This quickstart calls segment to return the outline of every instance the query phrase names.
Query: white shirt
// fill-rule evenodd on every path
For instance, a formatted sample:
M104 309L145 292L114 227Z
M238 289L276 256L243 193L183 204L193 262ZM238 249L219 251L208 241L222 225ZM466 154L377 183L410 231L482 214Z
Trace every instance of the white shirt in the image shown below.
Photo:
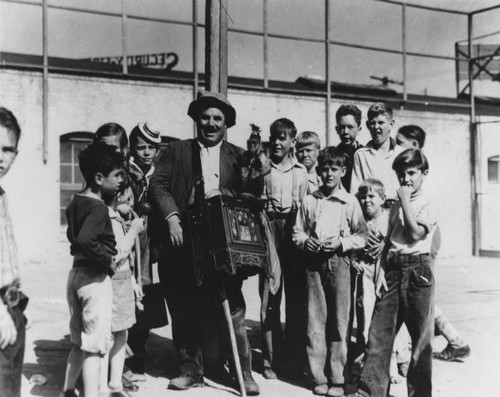
M416 241L408 241L408 233L405 226L405 222L402 207L400 201L395 202L391 209L389 216L388 234L386 239L390 239L390 248L387 258L396 255L415 255L431 253L431 247L433 238L437 225L437 218L435 209L430 199L426 196L425 192L421 191L410 198L410 205L417 223L425 228L426 234L420 239Z
M300 208L293 231L292 240L299 249L304 250L304 246L307 239L311 237L315 238L322 242L332 239L339 238L344 252L364 247L367 229L363 214L357 199L341 186L327 198L320 189L305 197Z
M405 150L402 146L397 145L393 139L390 137L390 147L387 153L381 151L374 148L371 141L363 148L358 149L354 155L353 168L350 191L354 194L357 192L359 186L365 179L372 178L381 181L384 185L386 197L389 199L397 199L396 192L400 185L396 174L392 167L394 160L401 152Z
M296 210L307 192L308 185L307 172L306 168L294 158L290 158L290 161L283 166L277 165L271 161L269 161L271 168L270 172L264 177L264 190L262 198L267 199L269 203L269 211L285 213Z
M203 179L204 181L204 188L205 194L211 190L220 188L220 151L222 143L222 139L217 145L210 147L203 146L198 140L198 144L200 145L200 155Z

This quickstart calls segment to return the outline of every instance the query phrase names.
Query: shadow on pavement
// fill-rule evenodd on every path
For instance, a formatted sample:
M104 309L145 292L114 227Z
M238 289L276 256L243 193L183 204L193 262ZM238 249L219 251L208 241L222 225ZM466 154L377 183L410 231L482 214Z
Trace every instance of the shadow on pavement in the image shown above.
M60 340L36 340L34 343L34 349L37 360L37 363L24 363L23 370L23 374L29 381L32 376L37 374L41 375L47 379L47 383L43 385L33 384L31 391L31 395L51 397L57 396L62 388L63 383L67 357L72 346L68 335L66 335Z

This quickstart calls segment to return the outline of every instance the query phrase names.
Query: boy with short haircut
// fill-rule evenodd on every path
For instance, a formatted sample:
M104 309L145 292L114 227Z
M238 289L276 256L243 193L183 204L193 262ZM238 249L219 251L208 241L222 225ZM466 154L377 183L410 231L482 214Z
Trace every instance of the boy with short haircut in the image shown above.
M360 250L357 250L353 256L353 267L361 278L355 285L354 297L361 300L359 307L357 301L355 314L357 333L357 340L362 339L362 345L364 346L368 340L368 333L375 303L376 298L375 289L375 279L379 272L381 251L387 230L388 222L388 212L384 210L383 205L385 201L385 196L384 185L378 180L370 178L362 182L358 189L356 196L360 204L368 230L368 239L366 247Z
M296 156L298 161L305 166L308 172L308 188L307 195L317 190L321 183L321 179L316 172L317 159L321 146L319 137L314 131L304 131L297 136L296 141Z
M297 366L301 366L304 357L305 321L305 281L298 270L291 238L292 229L298 208L307 191L307 172L304 166L298 162L293 154L297 130L293 122L286 118L281 118L274 121L270 127L270 140L271 150L267 174L263 178L263 192L262 197L267 203L266 209L280 262L280 271L284 276L276 275L284 281L286 292L286 315L285 336L289 362ZM262 352L264 363L264 378L273 379L277 378L275 371L280 364L283 354L280 309L283 285L272 292L269 278L262 277L259 281L259 291L261 298L261 314Z
M123 177L122 165L123 157L114 147L101 142L90 144L79 156L79 166L87 187L80 193L76 194L66 210L68 224L67 237L71 244L70 249L74 258L67 285L67 297L71 316L70 323L70 335L73 346L68 358L62 396L76 397L74 390L80 371L82 372L84 392L86 397L97 397L98 391L101 357L105 355L111 346L112 287L110 277L114 273L113 256L117 253L114 233L106 204L103 199L112 197L118 189Z
M0 244L2 248L0 252L0 379L0 397L20 397L20 392L25 343L25 328L26 320L23 313L28 299L19 291L20 285L20 275L16 244L5 191L0 186ZM18 151L18 143L21 131L16 118L13 113L4 107L0 107L0 179L6 175L16 158Z
M358 134L361 130L361 126L362 112L358 107L352 104L345 105L341 105L336 113L336 126L335 128L341 141L337 148L348 156L348 163L346 167L346 174L342 179L342 183L345 189L349 192L350 190L354 155L357 150L363 147L356 139Z
M399 201L395 202L391 209L387 236L382 257L382 269L385 275L377 280L376 293L383 287L380 298L376 302L370 330L365 362L360 381L358 395L383 396L388 395L390 384L390 360L395 337L402 323L406 324L412 340L412 354L407 377L408 397L432 397L432 355L434 278L431 263L431 245L437 223L432 203L426 196L422 188L423 182L428 172L429 166L425 155L418 149L407 149L396 157L393 166L401 186L397 191Z
M384 184L386 196L389 205L397 199L398 180L391 168L394 158L405 149L396 144L395 140L389 136L394 122L392 108L384 103L379 102L370 106L367 114L368 120L366 124L372 138L365 147L358 150L354 155L353 171L350 191L355 192L358 188L362 181L368 178L374 178L379 180Z
M308 296L307 353L311 372L315 385L313 393L319 395L344 396L345 368L347 361L347 347L349 330L350 296L351 284L350 280L351 250L362 248L365 244L366 225L358 201L343 188L341 180L346 171L346 155L336 148L328 147L320 152L316 169L322 180L322 186L303 200L293 231L293 242L300 249L308 254L309 259L306 271Z

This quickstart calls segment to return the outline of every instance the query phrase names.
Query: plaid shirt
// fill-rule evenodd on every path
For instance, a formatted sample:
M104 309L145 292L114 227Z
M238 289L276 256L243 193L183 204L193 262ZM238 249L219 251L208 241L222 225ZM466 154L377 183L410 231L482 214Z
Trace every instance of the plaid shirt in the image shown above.
M0 288L16 283L19 284L19 265L17 255L17 249L13 231L12 222L8 211L7 198L4 190L0 186Z

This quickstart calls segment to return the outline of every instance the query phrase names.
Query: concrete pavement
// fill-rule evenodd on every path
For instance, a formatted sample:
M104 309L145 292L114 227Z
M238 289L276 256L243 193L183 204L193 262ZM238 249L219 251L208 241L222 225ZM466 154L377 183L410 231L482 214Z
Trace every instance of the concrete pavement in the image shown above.
M500 260L480 258L439 259L436 264L436 302L471 346L472 355L463 362L450 363L434 361L433 383L435 397L456 397L469 396L496 397L500 395L500 345L497 341L500 334ZM22 272L24 290L30 297L29 312L34 323L28 331L23 378L22 396L57 396L62 387L66 357L71 346L68 340L68 322L69 316L65 296L65 284L71 261L67 244L62 243L55 248L52 260L45 262L29 262L24 265ZM147 371L147 379L138 392L130 393L134 397L180 395L184 397L207 396L225 396L238 395L236 391L211 383L207 387L180 392L167 390L169 378L176 374L176 356L171 337L171 330L168 326L153 332L148 344L151 358ZM259 299L257 291L257 277L245 281L244 292L247 303L247 325L254 356L254 378L260 386L262 396L294 397L313 395L306 384L293 384L280 380L265 380L259 373L260 344L259 333ZM396 397L406 397L406 384L404 382L391 388L391 394ZM30 384L29 380L33 374L40 374L48 379L45 385ZM443 337L436 337L433 350L441 350L446 345Z

